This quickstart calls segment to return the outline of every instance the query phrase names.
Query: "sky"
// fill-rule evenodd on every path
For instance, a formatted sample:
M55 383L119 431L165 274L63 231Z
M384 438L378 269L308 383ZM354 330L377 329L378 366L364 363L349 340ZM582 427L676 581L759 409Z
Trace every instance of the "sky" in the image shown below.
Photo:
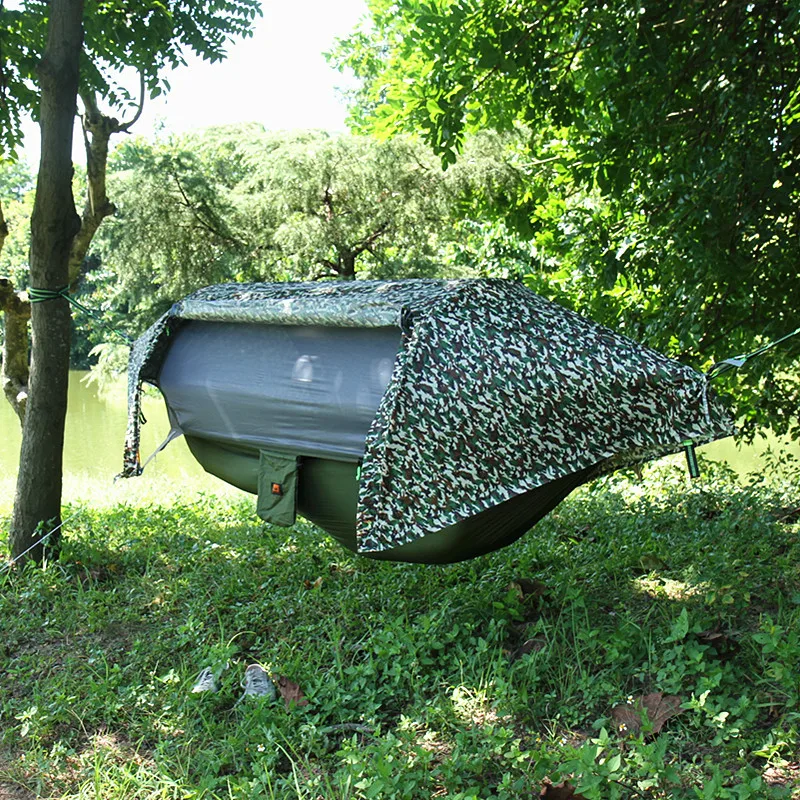
M172 91L146 104L143 115L132 129L133 134L149 136L161 125L165 131L178 133L216 125L256 121L271 129L318 128L335 131L345 129L346 107L335 89L348 86L347 78L329 67L322 54L331 47L335 38L347 34L367 12L364 0L263 0L263 17L257 21L254 37L236 41L229 47L227 60L213 65L188 57L189 64L167 75ZM26 127L24 154L35 169L38 158L38 128L30 122ZM76 131L75 160L83 162L80 134ZM131 88L135 91L138 80L134 77Z

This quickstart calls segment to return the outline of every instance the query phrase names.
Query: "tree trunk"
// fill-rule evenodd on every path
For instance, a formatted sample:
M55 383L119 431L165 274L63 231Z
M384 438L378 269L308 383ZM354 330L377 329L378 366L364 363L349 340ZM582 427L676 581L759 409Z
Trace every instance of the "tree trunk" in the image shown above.
M352 251L345 251L339 254L339 265L340 269L339 273L341 280L355 280L356 269L356 254Z
M29 371L28 352L28 322L30 318L30 305L24 293L15 291L12 282L5 278L0 278L0 310L4 312L5 326L5 333L2 352L2 370L0 377L4 394L23 424L28 394Z
M41 156L31 228L30 270L32 287L59 291L69 284L68 265L72 243L81 226L72 195L72 144L78 84L78 66L82 45L83 0L51 0L47 46L39 70L41 90ZM70 310L67 300L60 298L33 305L31 323L32 339L30 383L10 537L12 556L18 556L32 547L28 557L41 557L43 545L36 543L44 534L60 525L64 428L66 412L70 340Z

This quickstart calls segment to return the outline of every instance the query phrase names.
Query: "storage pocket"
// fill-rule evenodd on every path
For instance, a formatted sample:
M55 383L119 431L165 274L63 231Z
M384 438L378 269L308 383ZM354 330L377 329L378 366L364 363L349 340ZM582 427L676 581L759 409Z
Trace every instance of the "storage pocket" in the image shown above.
M281 526L293 526L296 518L296 506L297 484L299 465L297 457L271 451L261 450L259 460L257 511L258 516L267 522Z

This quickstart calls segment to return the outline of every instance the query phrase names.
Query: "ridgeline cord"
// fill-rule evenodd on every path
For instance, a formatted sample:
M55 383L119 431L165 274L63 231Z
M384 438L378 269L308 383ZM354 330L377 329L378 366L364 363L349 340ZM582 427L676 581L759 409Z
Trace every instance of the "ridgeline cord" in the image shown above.
M123 340L130 346L135 342L133 338L115 328L104 320L97 312L85 306L69 294L69 287L65 287L59 290L54 290L33 288L29 288L27 292L29 300L32 304L44 302L52 300L64 299L88 316L96 321L103 327L115 334Z
M733 369L739 368L752 359L765 353L776 346L800 333L800 327L792 332L749 353L733 357L716 363L710 368L706 374L707 380L710 381L719 376Z
M63 526L80 515L83 511L79 510L53 528L36 541L24 551L0 566L3 568L0 574L10 571L24 556L43 543Z
M800 327L782 337L766 344L749 353L729 358L714 364L706 373L706 381L704 395L704 403L706 407L706 414L708 417L707 399L708 382L734 369L741 367L749 361L767 352L778 345L800 333ZM687 440L681 444L686 455L688 470L691 478L696 479L700 474L699 466L696 455L694 442Z

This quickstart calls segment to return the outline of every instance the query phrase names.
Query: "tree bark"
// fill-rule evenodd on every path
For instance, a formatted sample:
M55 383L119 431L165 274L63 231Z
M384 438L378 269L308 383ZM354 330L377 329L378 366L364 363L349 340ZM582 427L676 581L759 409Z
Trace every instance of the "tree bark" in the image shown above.
M0 381L4 394L22 423L24 419L25 407L27 402L29 369L28 362L28 321L30 317L30 306L24 294L15 292L13 284L9 279L0 277L0 312L3 312L5 320L5 333L2 352L2 365L0 369ZM8 233L8 229L0 202L0 253Z
M5 220L3 211L2 206L2 202L0 202L0 253L2 251L4 244L9 232L7 224Z
M78 85L78 67L82 44L83 0L51 0L46 51L39 66L41 93L41 155L31 227L30 269L31 285L39 289L60 290L69 284L69 261L72 242L81 228L72 193L72 143ZM33 304L31 319L32 338L30 388L23 430L23 437L13 514L9 538L13 557L17 557L32 547L27 557L40 558L43 550L42 536L60 525L64 428L66 413L70 339L70 309L66 299L59 299ZM55 544L53 535L47 545Z
M4 312L5 324L5 334L2 352L2 371L0 375L3 391L22 424L24 419L28 395L29 372L28 351L28 322L30 318L30 305L25 294L21 292L16 292L11 281L5 278L0 278L0 310Z

